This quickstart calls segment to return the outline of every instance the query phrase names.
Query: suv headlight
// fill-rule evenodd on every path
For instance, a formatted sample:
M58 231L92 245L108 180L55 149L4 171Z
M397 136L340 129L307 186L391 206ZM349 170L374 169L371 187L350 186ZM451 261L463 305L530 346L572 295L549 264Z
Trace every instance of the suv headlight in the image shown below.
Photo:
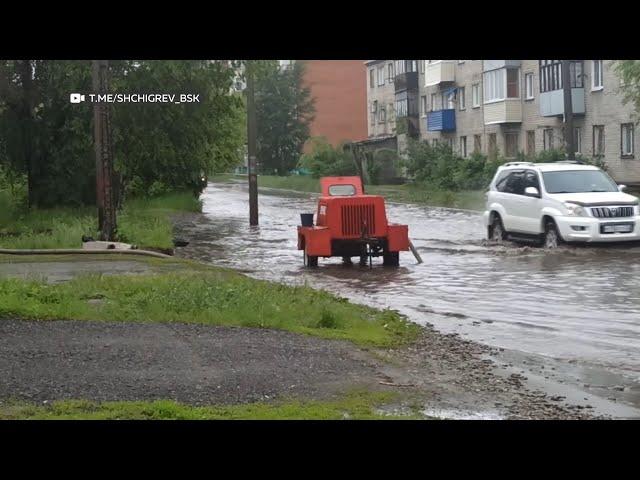
M565 202L564 205L567 211L567 214L571 216L588 216L586 210L581 206L577 204L568 202Z

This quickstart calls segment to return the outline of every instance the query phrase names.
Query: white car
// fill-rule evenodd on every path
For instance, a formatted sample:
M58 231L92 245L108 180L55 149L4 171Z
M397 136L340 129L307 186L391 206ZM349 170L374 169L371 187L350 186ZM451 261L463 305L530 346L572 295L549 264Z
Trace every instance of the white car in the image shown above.
M640 210L638 198L622 192L626 186L617 184L599 167L569 161L552 163L511 162L499 167L487 193L487 201L484 219L489 239L499 243L509 238L538 238L546 248L554 248L565 242L615 242L640 240Z

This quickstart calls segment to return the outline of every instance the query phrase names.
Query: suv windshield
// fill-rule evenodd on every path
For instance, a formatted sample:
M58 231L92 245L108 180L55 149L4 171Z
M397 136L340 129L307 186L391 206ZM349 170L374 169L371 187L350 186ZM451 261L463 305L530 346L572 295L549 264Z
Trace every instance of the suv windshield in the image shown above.
M601 170L576 170L572 171L566 171L542 172L546 191L551 194L558 193L600 192L617 192L618 188L617 184L611 180L611 178Z

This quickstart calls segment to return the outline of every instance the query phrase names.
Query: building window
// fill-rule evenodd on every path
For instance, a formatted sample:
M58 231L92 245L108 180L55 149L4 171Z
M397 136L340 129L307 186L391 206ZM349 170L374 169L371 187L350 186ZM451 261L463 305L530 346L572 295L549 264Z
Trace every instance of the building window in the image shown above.
M370 72L370 88L374 88L375 86L375 79L374 74L375 76L374 69L371 69Z
M454 109L455 107L455 89L454 91L450 91L447 95L447 109Z
M533 73L526 73L525 76L525 99L530 100L534 98L533 87Z
M511 68L512 69L506 69L507 98L519 98L519 70Z
M425 73L425 70L426 60L421 60L419 61L420 69L420 73Z
M593 156L603 156L605 152L605 129L603 125L593 125Z
M554 137L552 128L547 128L543 130L543 147L545 151L549 150L553 150L554 146L553 141Z
M472 85L472 104L473 108L476 108L480 106L480 95L479 84L476 84Z
M387 108L388 116L388 121L390 122L394 122L394 107L392 103L389 103Z
M527 131L527 155L531 156L535 155L535 130L531 130Z
M459 101L459 109L462 110L466 110L466 106L465 87L461 87L460 86L458 95Z
M632 123L621 124L621 155L624 157L630 157L634 155L634 124Z
M404 98L406 99L397 100L396 103L395 109L396 117L400 118L401 117L406 117L408 113L408 99Z
M562 72L562 60L539 60L540 82L540 92L542 93L563 89ZM569 73L571 88L583 88L583 64L580 59L579 61L571 61L569 64Z
M584 79L583 70L583 65L582 61L573 61L569 63L570 75L570 80L571 88L583 88L583 77Z
M405 61L403 60L396 60L395 63L395 72L396 76L400 75L404 73L405 73Z
M430 103L431 111L436 111L440 109L439 106L438 104L437 106L437 94L433 93L432 95L431 93L431 101Z
M484 103L505 99L504 69L500 69L487 72L484 73Z
M466 157L467 155L467 137L465 136L461 136L460 139L460 154L462 157Z
M574 149L575 153L581 154L582 152L582 132L580 127L575 127L574 130Z
M377 116L378 107L378 103L379 102L375 101L372 103L371 114L371 124L373 125L375 124L375 120Z
M519 134L516 132L509 132L505 134L505 152L506 158L514 158L517 156L518 150Z
M386 121L386 111L384 107L381 107L379 111L379 123L385 123Z
M387 66L388 76L388 83L390 84L393 82L394 78L394 72L393 63L389 63Z
M377 69L377 85L379 86L383 86L385 83L384 66L379 66Z
M484 73L484 103L489 103L502 100L506 98L519 98L519 68L503 68Z
M562 87L561 60L539 60L540 82L540 93L561 89Z
M489 156L493 157L497 156L497 137L496 133L490 133L488 137L488 150Z
M421 103L422 115L426 115L428 110L427 100L427 96L425 95L421 97Z
M603 89L603 60L592 60L592 90L599 90Z
M482 147L481 136L480 134L476 134L475 136L474 134L474 152L479 153L482 151Z
M453 151L454 147L454 138L448 138L447 140L447 144L449 148Z

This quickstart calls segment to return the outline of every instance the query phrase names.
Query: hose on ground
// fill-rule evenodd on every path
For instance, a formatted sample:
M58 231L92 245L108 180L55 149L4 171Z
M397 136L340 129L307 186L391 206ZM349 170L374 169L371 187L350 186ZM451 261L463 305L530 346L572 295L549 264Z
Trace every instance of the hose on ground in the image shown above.
M0 254L17 255L41 255L50 254L54 255L73 254L114 254L137 255L150 256L158 258L173 258L172 256L153 251L133 249L129 250L115 249L104 249L106 250L92 249L4 249L0 248Z

